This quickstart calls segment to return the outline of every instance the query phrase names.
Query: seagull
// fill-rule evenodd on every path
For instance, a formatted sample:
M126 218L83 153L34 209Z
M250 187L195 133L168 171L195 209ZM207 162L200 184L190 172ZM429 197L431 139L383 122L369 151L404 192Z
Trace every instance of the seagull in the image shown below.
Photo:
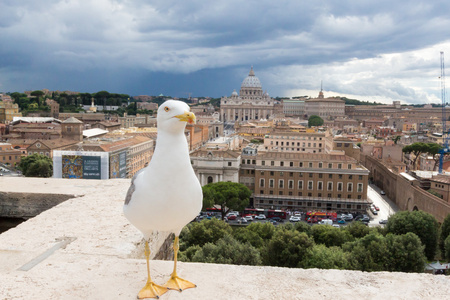
M196 285L179 277L176 272L177 256L179 245L179 235L183 227L195 218L201 210L203 197L201 184L197 178L191 165L187 140L184 132L187 123L194 124L196 119L185 102L173 100L168 100L159 107L157 115L157 124L158 132L155 151L150 162L147 167L139 171L133 178L126 196L123 212L126 218L138 229L143 233L145 241L145 253L147 264L148 281L138 295L138 299L151 298L158 298L170 289L181 290L196 287ZM148 244L151 234L155 231L174 233L175 237L173 248L174 252L174 268L169 280L162 286L152 282L150 275L149 260L150 252Z

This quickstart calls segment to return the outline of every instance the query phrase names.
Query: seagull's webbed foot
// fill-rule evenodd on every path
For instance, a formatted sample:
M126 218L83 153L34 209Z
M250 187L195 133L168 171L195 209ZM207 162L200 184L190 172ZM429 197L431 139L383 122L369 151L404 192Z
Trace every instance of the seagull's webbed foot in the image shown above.
M153 298L160 299L158 298L169 290L169 289L160 285L158 285L151 281L148 281L138 294L137 298L140 299Z
M195 284L191 282L181 278L175 274L172 274L171 278L163 285L165 287L172 290L179 290L180 292L186 289L196 287L196 285Z

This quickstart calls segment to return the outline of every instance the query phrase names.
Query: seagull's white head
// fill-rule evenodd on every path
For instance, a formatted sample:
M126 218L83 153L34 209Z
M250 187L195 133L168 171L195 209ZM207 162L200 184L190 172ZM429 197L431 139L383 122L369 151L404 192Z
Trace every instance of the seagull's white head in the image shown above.
M190 110L189 106L185 103L181 101L173 100L167 100L159 107L157 115L157 122L158 130L161 130L174 133L183 132L187 123L191 124L195 124L196 118L194 114Z

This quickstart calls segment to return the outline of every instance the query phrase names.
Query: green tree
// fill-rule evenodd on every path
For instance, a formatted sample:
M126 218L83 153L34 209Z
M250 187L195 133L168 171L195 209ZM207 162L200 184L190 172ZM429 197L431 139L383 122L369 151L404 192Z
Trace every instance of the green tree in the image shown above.
M203 209L209 208L215 206L219 206L221 210L222 220L230 210L234 210L241 211L248 205L251 192L245 185L239 183L229 182L218 182L212 183L203 186Z
M399 235L411 232L418 236L425 247L425 254L428 260L433 260L436 253L438 242L438 230L439 226L435 217L430 214L423 211L401 211L390 217L388 222L386 225L386 229L387 233L391 233Z
M444 257L445 249L445 241L450 235L450 214L448 214L441 225L440 230L440 234L439 243L441 252L443 255Z
M43 155L37 154L32 154L32 155L22 158L19 167L25 177L51 177L53 174L53 169L52 160L48 157Z
M384 236L378 233L373 232L353 242L350 242L343 245L343 250L350 253L349 262L350 269L365 271L384 271L388 262L388 248Z
M195 245L202 246L207 243L214 243L225 236L227 234L231 234L232 230L230 226L226 223L214 218L210 220L204 220L200 222L194 222L187 225L189 226L185 226L180 234L180 249L184 250L191 246Z
M309 117L308 121L308 125L309 127L316 126L322 126L324 124L324 120L320 117L316 115L313 115Z
M398 235L388 234L385 238L389 252L387 265L385 271L408 272L416 272L420 273L423 272L426 259L424 252L424 247L416 234L410 232L403 235Z
M259 251L249 243L242 243L233 238L231 235L225 235L222 239L218 240L216 244L210 243L205 244L204 246L193 255L191 261L194 262L213 263L224 264L247 265L261 265L261 260Z
M352 222L347 226L342 229L346 231L347 231L355 238L361 238L369 234L371 229L361 222Z
M320 226L312 226L312 235L316 244L323 244L328 247L336 246L340 246L347 242L354 240L352 236L347 230L341 230L340 228L336 228L332 226L326 225L322 225Z
M445 251L444 252L444 256L449 263L450 261L450 235L445 239L444 243L444 247Z
M408 145L402 148L402 152L404 153L411 154L411 152L414 156L414 158L412 160L412 165L415 170L415 168L416 162L420 155L420 154L425 153L427 153L429 150L429 145L425 143L419 142Z
M272 238L276 231L275 226L270 223L254 223L242 228L238 228L233 232L233 236L240 242L249 242L253 246L259 249L261 248Z
M301 233L297 231L288 230L284 229L278 229L272 238L268 243L261 251L264 265L295 268L298 267L306 255L309 249L313 247L314 243L313 239L309 237L306 233Z
M301 263L301 267L306 268L334 269L349 269L349 261L350 253L344 251L339 247L327 247L322 244L319 245L315 245L310 249L308 250L307 254Z
M303 232L310 236L312 235L312 226L311 226L304 222L298 222L293 226L293 230L294 229L299 232Z

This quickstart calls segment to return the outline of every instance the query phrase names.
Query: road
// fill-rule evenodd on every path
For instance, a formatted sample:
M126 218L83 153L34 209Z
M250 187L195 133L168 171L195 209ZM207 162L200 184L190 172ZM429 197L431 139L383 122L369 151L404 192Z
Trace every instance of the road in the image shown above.
M368 199L374 204L380 208L378 215L374 215L370 212L368 213L371 220L368 226L378 226L380 220L386 220L391 215L399 211L398 207L385 195L380 195L380 189L371 183L368 187Z

